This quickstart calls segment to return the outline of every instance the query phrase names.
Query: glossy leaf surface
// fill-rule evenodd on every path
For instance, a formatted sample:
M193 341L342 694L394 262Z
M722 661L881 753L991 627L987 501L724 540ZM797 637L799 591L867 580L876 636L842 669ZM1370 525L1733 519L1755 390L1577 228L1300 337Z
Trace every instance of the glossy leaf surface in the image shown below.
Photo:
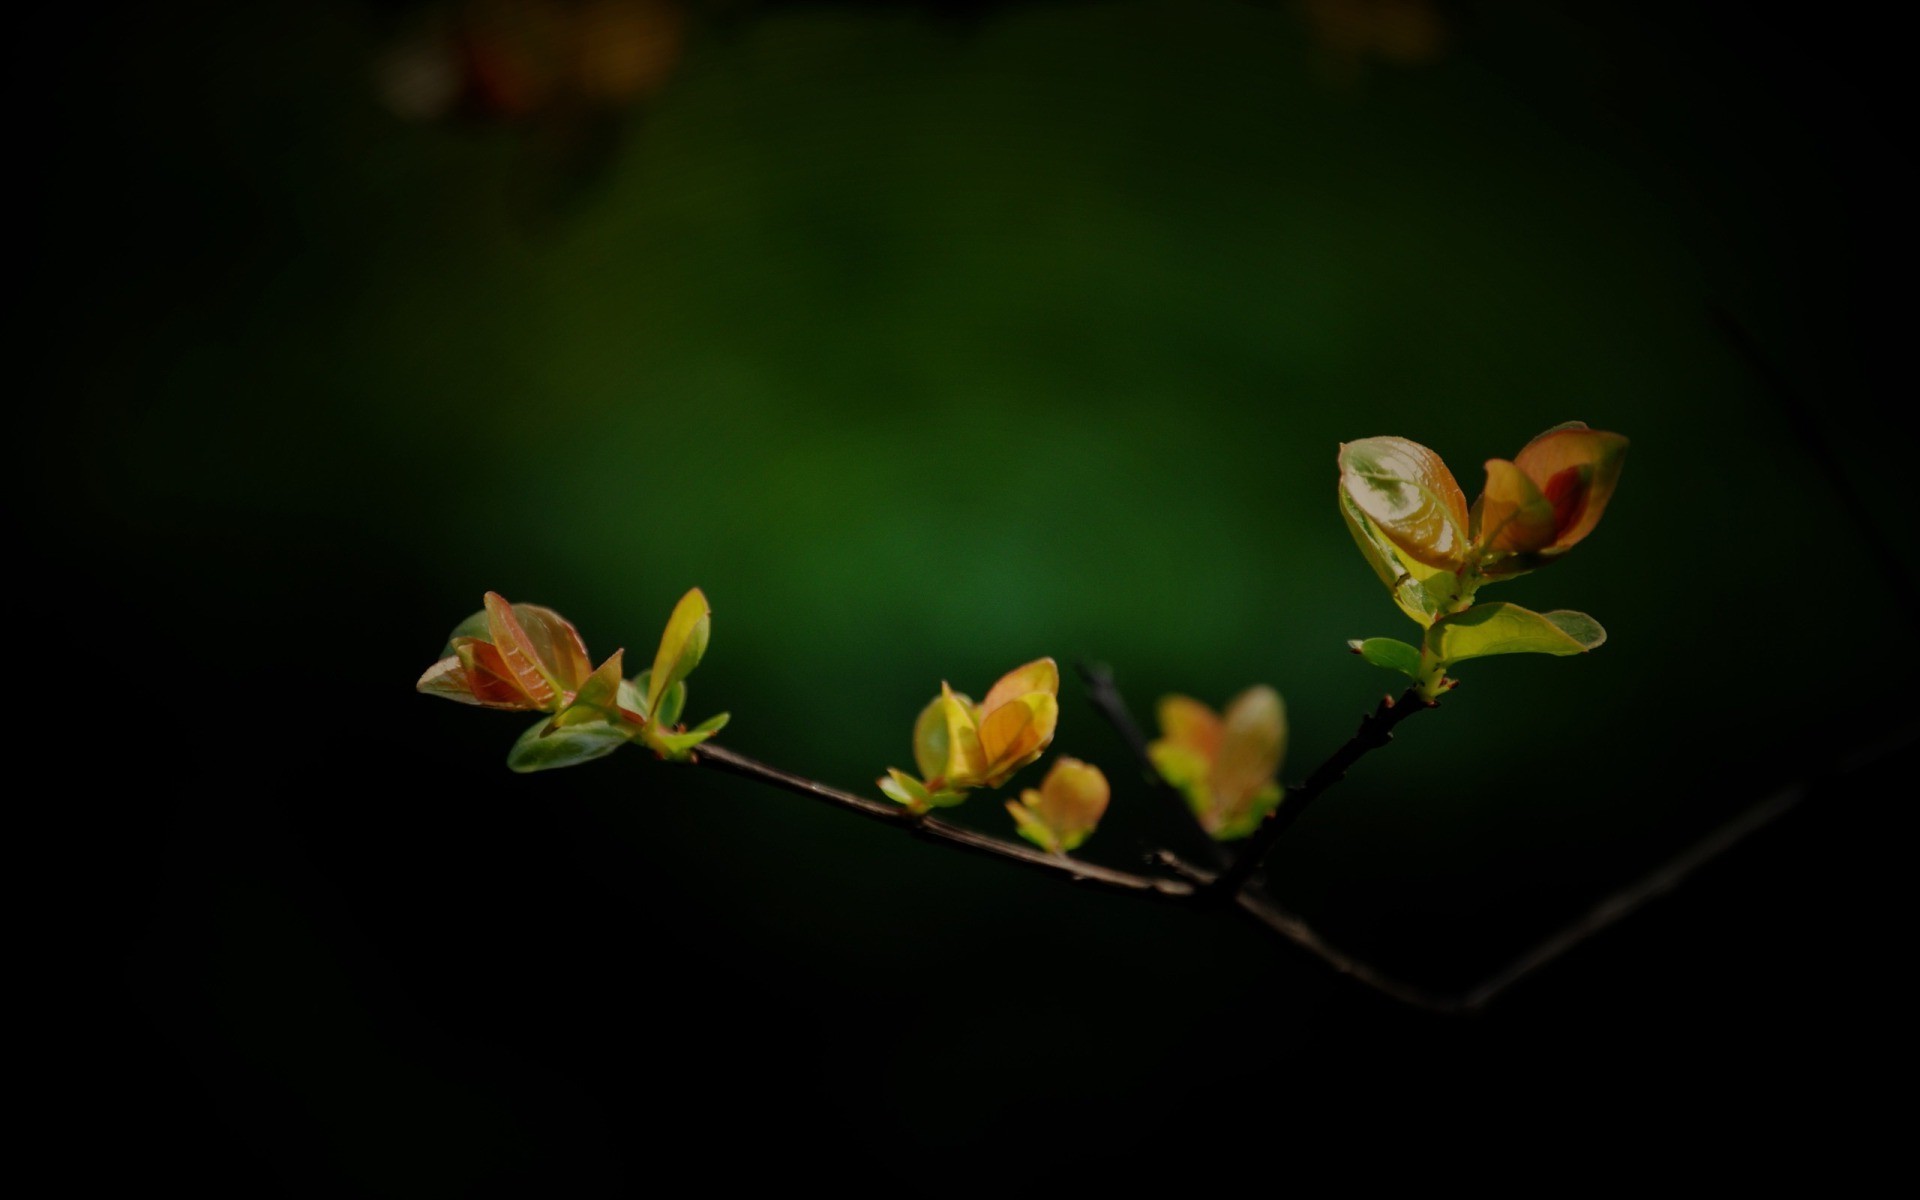
M1349 646L1369 664L1399 672L1417 681L1419 677L1420 663L1420 652L1416 647L1392 638L1377 637L1366 639L1355 639L1348 642Z
M702 590L696 587L687 592L675 606L663 633L651 672L648 689L648 710L656 708L663 693L691 673L703 657L709 641L711 625L711 610Z
M553 721L542 721L522 734L508 754L508 768L518 773L529 773L577 765L610 754L631 739L631 727L596 721L556 727Z
M1497 602L1478 605L1435 623L1426 636L1429 653L1444 664L1499 654L1530 653L1565 655L1584 653L1604 643L1606 634L1599 624L1586 614L1567 610L1538 613L1510 603Z
M1425 446L1400 437L1374 437L1343 444L1339 452L1340 487L1357 510L1388 540L1416 560L1431 567L1452 571L1462 563L1467 550L1468 510L1463 492L1440 457Z

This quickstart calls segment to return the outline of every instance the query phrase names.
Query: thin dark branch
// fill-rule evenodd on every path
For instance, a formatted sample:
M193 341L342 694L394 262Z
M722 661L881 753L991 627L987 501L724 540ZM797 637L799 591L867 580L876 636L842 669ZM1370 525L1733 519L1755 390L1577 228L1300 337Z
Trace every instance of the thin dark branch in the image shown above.
M1079 883L1111 891L1190 903L1196 901L1217 877L1163 850L1150 859L1179 878L1143 875L1110 869L1003 841L932 817L918 817L903 808L832 787L771 766L709 741L697 750L693 763L790 791L899 828L921 839L1013 862ZM1240 911L1267 929L1309 952L1340 972L1399 1001L1438 1011L1452 1011L1454 1002L1400 982L1328 944L1304 920L1251 891L1237 898Z
M1719 333L1776 397L1800 448L1814 461L1846 515L1850 525L1864 543L1865 559L1876 569L1910 622L1920 621L1920 615L1905 600L1914 593L1915 581L1901 559L1887 548L1898 543L1882 533L1878 516L1859 494L1807 400L1763 349L1755 336L1725 308L1711 304L1708 312Z
M1695 872L1796 807L1822 781L1811 777L1784 788L1758 802L1637 881L1607 896L1572 923L1558 931L1466 993L1457 1002L1458 1011L1475 1012L1510 987L1681 884ZM1898 753L1909 753L1920 738L1920 724L1908 723L1886 740L1852 755L1823 776L1830 780L1862 769Z
M1356 733L1308 776L1304 782L1288 790L1283 801L1251 836L1229 866L1208 889L1214 898L1236 897L1288 829L1315 799L1344 777L1347 771L1370 751L1387 745L1396 726L1418 711L1437 706L1437 702L1422 698L1416 689L1409 688L1398 700L1386 696L1362 721Z
M1235 896L1236 910L1257 923L1306 949L1339 972L1380 993L1411 1006L1448 1014L1464 1011L1464 1004L1459 998L1431 992L1399 980L1329 944L1301 918L1253 891L1243 891Z
M1512 985L1657 898L1669 892L1704 864L1722 855L1740 841L1784 814L1803 799L1808 788L1802 785L1782 789L1739 815L1643 878L1601 900L1575 921L1552 934L1464 995L1458 1005L1463 1010L1476 1010Z
M1110 669L1103 664L1076 663L1076 669L1086 687L1089 700L1123 738L1155 792L1163 797L1182 823L1206 845L1216 867L1223 868L1227 865L1227 855L1202 825L1183 795L1166 781L1152 760L1147 739L1117 688Z
M1397 1001L1439 1013L1466 1014L1477 1012L1514 985L1681 884L1688 877L1797 805L1814 785L1805 781L1779 791L1720 827L1654 871L1602 900L1580 917L1474 987L1455 995L1432 992L1405 982L1328 943L1305 921L1249 886L1230 892L1236 912L1311 954L1345 976ZM1161 850L1150 859L1177 878L1126 872L1040 852L786 772L710 742L698 750L694 762L819 800L899 828L921 839L1012 862L1073 882L1110 891L1192 905L1222 897L1228 872L1214 875ZM1396 723L1429 704L1412 695L1384 702L1363 721L1361 731L1309 777L1294 794L1322 792L1369 750L1385 743ZM1909 723L1886 741L1838 765L1836 774L1853 772L1896 753L1909 752L1920 733L1920 727ZM1122 702L1113 710L1131 721Z
M902 807L841 790L776 768L709 741L696 750L695 763L769 784L899 828L920 839L1006 860L1081 884L1106 890L1178 900L1191 899L1195 888L1185 881L1117 870L1001 840L934 817L919 816Z

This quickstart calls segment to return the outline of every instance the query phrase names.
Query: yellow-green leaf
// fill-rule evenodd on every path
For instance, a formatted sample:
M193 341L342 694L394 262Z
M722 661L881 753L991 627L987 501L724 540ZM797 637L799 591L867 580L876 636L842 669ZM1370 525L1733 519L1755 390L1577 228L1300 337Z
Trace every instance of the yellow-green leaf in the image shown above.
M934 698L921 712L916 720L913 733L913 751L916 764L923 778L931 779L948 775L951 740L946 706L949 700L945 694Z
M646 719L651 711L648 702L648 688L652 671L648 669L621 683L618 693L620 705Z
M551 721L542 721L522 734L508 755L508 767L518 773L529 773L577 765L611 753L630 740L632 727L598 721L560 726Z
M945 782L958 790L979 786L984 780L987 763L972 705L964 696L956 695L944 681L942 687L942 709L947 728L948 752L944 779L928 776L929 782Z
M687 592L676 605L665 628L654 662L648 688L648 711L657 708L660 697L669 688L686 677L699 663L708 644L710 633L710 607L702 591L696 587Z
M670 729L681 719L688 693L687 684L683 680L673 684L660 695L658 705L653 714L652 720L664 729Z
M1459 577L1451 571L1433 567L1416 559L1388 540L1342 488L1340 498L1343 518L1357 545L1398 606L1411 619L1425 627L1450 605L1459 592Z
M928 791L921 781L901 770L889 767L887 776L877 780L877 785L884 794L914 812L925 812L931 805Z
M658 722L649 724L641 734L642 739L663 759L679 762L687 761L696 747L710 738L728 723L731 715L722 713L685 732L666 732Z
M561 714L560 718L564 724L574 724L596 719L617 723L621 721L620 691L625 680L621 679L623 651L617 652L582 681L573 701Z
M1481 604L1436 622L1427 633L1428 653L1445 664L1493 655L1517 653L1540 653L1563 656L1584 653L1604 643L1606 634L1596 620L1586 614L1564 609L1541 614L1507 602Z
M1353 639L1348 642L1349 647L1370 664L1402 673L1415 680L1419 680L1420 654L1416 647L1392 638L1377 637L1366 639Z

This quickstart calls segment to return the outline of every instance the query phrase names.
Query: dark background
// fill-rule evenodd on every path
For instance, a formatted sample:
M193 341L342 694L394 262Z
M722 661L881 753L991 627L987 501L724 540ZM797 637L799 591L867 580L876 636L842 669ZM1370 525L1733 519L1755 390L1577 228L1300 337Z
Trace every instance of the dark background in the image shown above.
M44 1115L84 1144L68 1167L250 1194L613 1194L687 1180L926 1190L994 1175L1006 1193L1170 1163L1191 1182L1246 1169L1279 1187L1330 1164L1477 1179L1526 1166L1569 1178L1665 1157L1716 1172L1857 1166L1889 1136L1891 1111L1861 1101L1892 1060L1901 876L1888 820L1905 755L1839 766L1911 723L1902 458L1907 331L1888 284L1905 277L1911 148L1889 111L1906 50L1867 15L1805 8L1764 20L1739 4L729 4L695 8L669 75L614 102L406 117L383 101L382 69L431 9L334 2L68 11L27 26L13 100L23 158L15 436L16 660L52 714L19 730L25 811L58 827L20 852L59 864L24 921L57 1068ZM487 588L565 611L598 656L624 644L638 669L676 597L698 583L716 607L689 714L732 711L731 746L854 789L909 758L909 723L943 678L973 692L1035 655L1110 662L1138 712L1174 689L1217 703L1256 680L1281 689L1293 715L1292 781L1335 748L1392 679L1342 652L1346 637L1410 632L1350 544L1331 497L1338 441L1393 432L1433 445L1474 493L1483 461L1570 417L1634 438L1621 492L1587 545L1497 597L1594 613L1613 637L1588 659L1491 659L1313 812L1273 861L1273 892L1344 948L1433 989L1463 989L1766 795L1811 782L1805 803L1669 896L1466 1020L1402 1009L1241 923L1097 894L921 844L778 792L625 754L573 771L516 778L501 763L523 721L419 698L410 685ZM1106 765L1116 808L1085 854L1120 866L1169 837L1117 739L1068 681L1057 748ZM979 796L958 817L1006 833L996 799Z

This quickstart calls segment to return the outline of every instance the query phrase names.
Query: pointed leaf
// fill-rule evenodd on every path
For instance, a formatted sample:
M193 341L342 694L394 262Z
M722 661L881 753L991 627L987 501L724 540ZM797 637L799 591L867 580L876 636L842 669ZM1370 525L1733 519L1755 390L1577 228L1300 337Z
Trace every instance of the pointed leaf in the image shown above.
M710 737L725 727L730 721L730 713L724 712L704 720L688 732Z
M642 736L661 758L671 761L685 762L697 746L711 737L714 731L702 729L678 733L661 732L657 724L650 724Z
M533 642L522 626L511 605L497 593L489 592L484 595L488 615L491 647L504 665L507 674L535 707L549 712L559 704L557 684L540 660Z
M1372 665L1399 672L1418 682L1420 661L1419 649L1411 645L1391 638L1378 637L1366 639L1352 639L1348 644L1352 650Z
M966 697L953 693L949 685L942 682L942 710L947 728L948 758L944 782L960 790L977 786L983 781L987 764L973 707ZM927 780L931 785L940 779L930 775Z
M1555 510L1531 480L1513 463L1498 459L1486 461L1487 483L1474 511L1477 544L1493 553L1533 553L1553 543L1556 535Z
M552 721L543 721L524 732L509 753L508 766L515 772L528 773L577 765L609 754L629 740L630 732L628 728L603 722L590 722L555 728Z
M678 681L660 695L657 707L653 712L652 721L664 729L669 729L679 722L684 709L688 693L685 681Z
M652 669L648 669L621 684L619 691L619 702L622 707L636 713L645 720L651 712L647 696Z
M1429 652L1439 661L1451 663L1498 654L1539 653L1564 656L1586 652L1605 642L1605 632L1591 616L1566 609L1542 614L1508 603L1498 602L1479 605L1436 622L1426 635Z
M710 607L702 591L697 586L683 596L671 614L654 661L648 694L649 711L657 708L660 696L671 686L685 678L697 666L704 654L710 635Z
M905 772L894 768L888 768L888 776L877 780L877 785L884 794L914 812L923 812L932 805L927 790L921 782Z
M591 720L604 720L618 724L621 719L620 690L625 681L621 678L623 651L617 651L606 662L583 679L572 703L559 714L558 720L563 724L576 724Z
M522 711L537 710L539 706L523 691L497 649L489 642L463 639L455 643L456 657L464 669L476 703L491 708Z
M585 647L574 626L554 610L539 605L515 604L510 607L549 677L564 691L577 691L593 669Z
M474 693L466 668L457 656L449 656L431 665L416 682L416 690L422 693L477 706L482 703Z

